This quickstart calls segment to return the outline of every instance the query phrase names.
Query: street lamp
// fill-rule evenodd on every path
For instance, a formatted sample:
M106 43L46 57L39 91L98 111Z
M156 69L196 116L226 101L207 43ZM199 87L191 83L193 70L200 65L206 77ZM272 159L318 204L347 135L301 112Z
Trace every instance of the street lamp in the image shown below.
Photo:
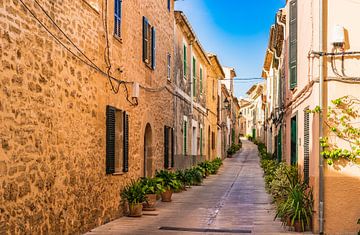
M227 98L227 96L224 101L224 106L223 111L225 109L229 109L229 102Z

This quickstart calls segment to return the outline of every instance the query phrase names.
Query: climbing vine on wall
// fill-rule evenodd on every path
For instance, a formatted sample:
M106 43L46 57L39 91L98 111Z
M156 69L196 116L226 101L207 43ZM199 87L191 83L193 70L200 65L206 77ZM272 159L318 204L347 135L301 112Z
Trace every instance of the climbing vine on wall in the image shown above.
M359 116L360 108L360 101L357 97L345 96L331 101L333 106L328 108L327 116L324 122L329 131L329 135L320 139L321 146L323 147L322 155L327 161L328 165L333 165L336 160L345 159L352 162L356 162L358 157L360 157L360 114ZM338 147L336 137L348 142L349 148ZM309 111L313 113L321 113L321 109L317 105L316 109Z

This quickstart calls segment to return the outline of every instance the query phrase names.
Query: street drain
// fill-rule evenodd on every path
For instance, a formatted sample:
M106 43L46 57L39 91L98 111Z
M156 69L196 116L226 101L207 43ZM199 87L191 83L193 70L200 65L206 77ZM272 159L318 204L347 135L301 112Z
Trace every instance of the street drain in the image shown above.
M175 231L194 232L207 232L212 233L210 232L217 233L234 233L245 234L249 234L253 232L251 230L239 229L220 229L202 228L193 228L175 227L160 227L159 230Z

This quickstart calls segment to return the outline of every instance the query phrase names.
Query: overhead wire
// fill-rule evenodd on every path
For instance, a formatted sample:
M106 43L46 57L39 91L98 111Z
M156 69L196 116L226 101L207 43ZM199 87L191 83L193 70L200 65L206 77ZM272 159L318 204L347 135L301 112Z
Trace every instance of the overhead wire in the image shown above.
M104 71L89 58L71 39L59 26L44 8L37 0L34 0L35 3L53 24L67 40L81 55L81 57L74 52L52 32L49 29L37 16L23 0L18 0L32 16L42 27L48 33L53 37L56 42L60 44L63 48L71 54L77 59L89 67L95 70L104 76L108 78L112 88L112 90L116 95L119 90L119 86L126 83L125 81L117 78L111 75L110 74L109 65L106 73L105 71ZM137 101L134 103L129 100L127 86L125 89L127 101L133 106L138 105ZM117 90L113 84L113 80L114 81L119 84ZM108 65L106 58L105 61ZM81 58L82 55L85 58Z

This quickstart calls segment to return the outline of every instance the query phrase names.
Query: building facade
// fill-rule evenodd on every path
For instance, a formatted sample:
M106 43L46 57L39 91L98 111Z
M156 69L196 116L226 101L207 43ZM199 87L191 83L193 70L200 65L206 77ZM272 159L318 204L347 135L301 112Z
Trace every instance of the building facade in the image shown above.
M170 134L174 124L173 74L168 72L173 60L173 48L174 20L173 1L113 1L69 1L41 1L31 4L9 1L1 2L0 33L0 53L2 64L0 71L0 143L0 180L2 184L0 191L0 234L69 234L82 233L121 216L122 212L119 192L130 180L146 175L153 175L156 169L164 168L165 158L164 149L173 149L166 145L166 130Z
M266 99L264 98L266 93L266 87L264 83L260 83L253 85L247 92L247 94L251 103L251 105L248 111L249 111L248 117L253 120L252 121L250 120L248 127L251 131L251 136L256 140L263 143L265 142L265 104Z
M273 55L277 54L280 58L280 65L278 69L281 84L278 97L284 104L280 104L279 119L282 136L281 146L282 150L281 159L291 164L298 165L304 179L313 188L314 196L313 232L331 234L356 234L359 229L357 222L360 217L359 203L352 203L358 201L360 172L358 157L357 155L353 163L344 157L334 160L329 156L330 161L326 161L321 154L324 149L320 142L323 137L327 138L329 147L325 147L326 151L338 150L350 152L360 148L355 142L359 137L353 136L347 139L347 132L339 121L346 112L336 117L332 116L335 107L340 109L345 105L353 111L358 112L359 106L359 96L357 91L360 87L358 76L358 60L360 44L356 39L360 36L360 31L355 19L360 7L358 3L348 0L342 1L330 0L325 3L321 1L307 1L289 0L284 8L280 10L277 16L282 15L286 20L275 24L275 28L281 25L285 28L284 33L284 51L272 50ZM359 115L354 115L346 122L353 128L358 129ZM335 127L328 128L332 123L340 123ZM321 112L310 113L309 110L320 110ZM354 144L348 144L352 140Z

